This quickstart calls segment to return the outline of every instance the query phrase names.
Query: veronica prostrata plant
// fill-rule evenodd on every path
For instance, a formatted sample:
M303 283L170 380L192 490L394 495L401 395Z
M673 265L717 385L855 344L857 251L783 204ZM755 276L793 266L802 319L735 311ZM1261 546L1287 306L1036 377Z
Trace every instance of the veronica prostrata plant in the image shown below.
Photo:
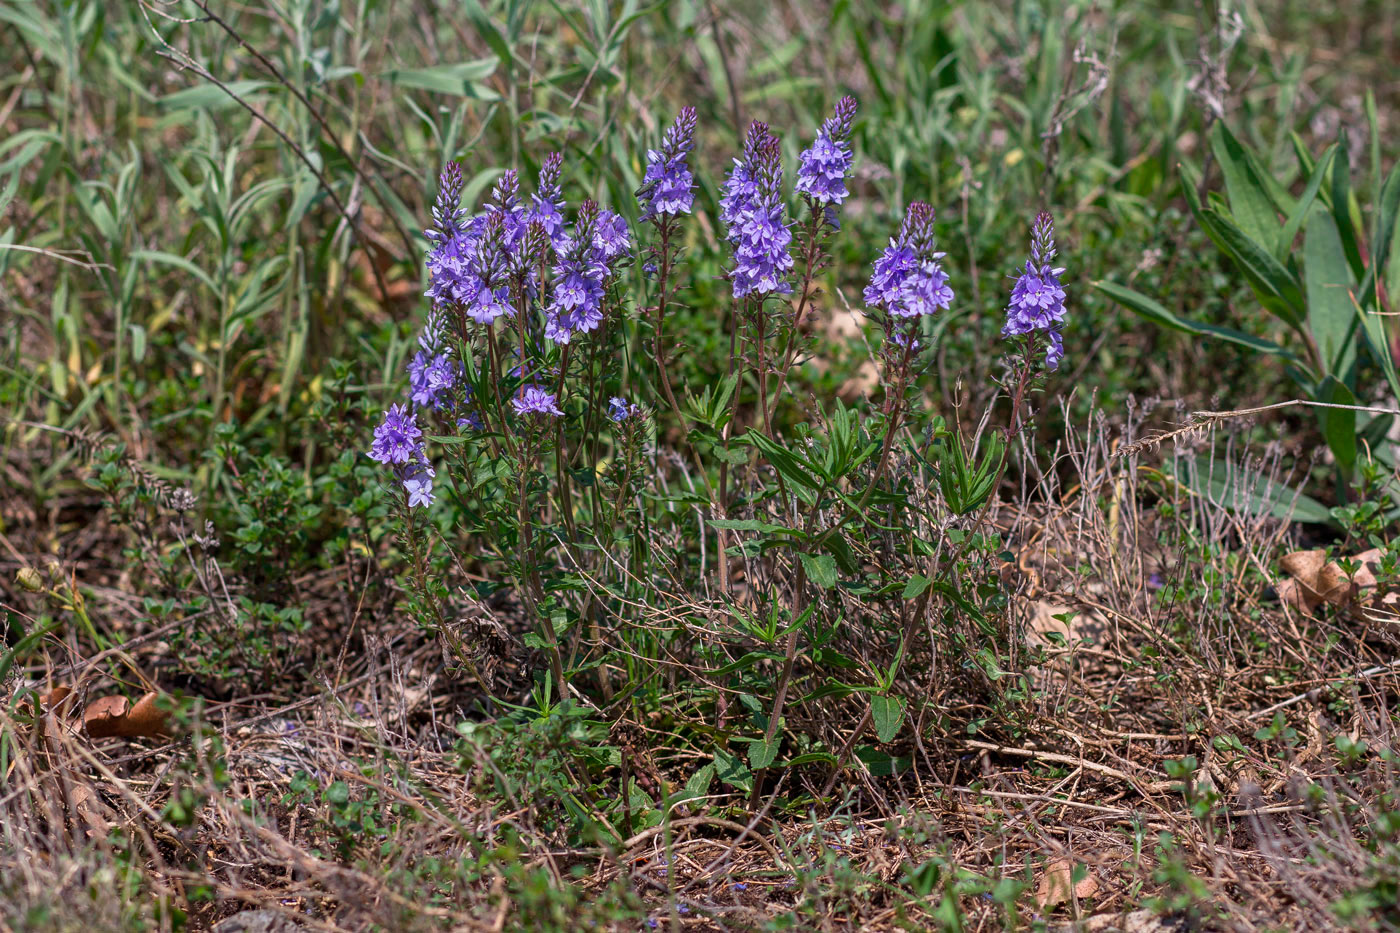
M938 646L913 644L933 613L983 614L997 587L968 554L995 550L998 536L981 525L1006 465L1005 449L1030 420L1033 391L1063 355L1064 297L1049 214L1034 220L1030 261L1012 289L1004 332L1010 340L1003 394L1012 401L1007 426L966 437L922 404L933 345L931 321L958 300L937 241L934 207L913 201L868 275L863 308L875 330L881 384L871 399L821 408L795 397L792 376L819 350L805 325L830 312L831 244L850 193L856 102L847 96L801 152L790 188L785 178L781 140L763 121L750 124L720 190L716 214L728 299L721 311L731 348L726 372L714 386L675 385L671 365L684 350L685 333L674 321L687 302L686 249L695 243L697 114L685 107L644 160L635 230L619 214L586 198L572 210L565 199L565 162L546 158L528 199L514 170L504 171L478 213L461 205L462 171L450 162L442 173L428 238L429 315L407 371L407 395L387 409L368 450L393 483L413 609L430 629L453 633L462 614L488 605L524 620L544 678L537 702L636 703L641 686L684 669L692 686L675 694L685 716L710 723L715 762L730 783L757 794L789 741L789 763L846 763L872 721L882 742L898 733L915 679L928 676ZM862 722L847 735L789 723L793 707L863 697ZM483 686L486 646L457 638L447 642ZM745 766L732 745L749 746Z

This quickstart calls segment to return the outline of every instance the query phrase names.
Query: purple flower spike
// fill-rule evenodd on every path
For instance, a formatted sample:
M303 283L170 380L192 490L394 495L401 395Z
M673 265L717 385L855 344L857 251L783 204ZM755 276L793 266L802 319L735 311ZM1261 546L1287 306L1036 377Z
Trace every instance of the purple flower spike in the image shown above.
M593 247L597 257L607 264L630 253L630 233L625 218L613 211L605 209L600 211L593 235Z
M522 388L519 394L510 401L512 405L518 415L534 414L561 417L564 413L558 408L556 395L537 385L530 385Z
M553 300L546 310L545 336L558 343L567 344L575 333L593 331L602 322L604 285L609 273L608 267L598 254L594 246L601 209L591 200L586 200L581 207L573 234L564 240L565 251L553 268L554 278Z
M846 96L836 106L834 115L823 123L812 146L801 153L795 189L807 195L814 204L826 208L826 219L834 225L835 215L831 207L840 205L848 195L845 181L853 161L853 153L848 141L857 104L853 97Z
M547 157L539 173L537 193L532 196L532 206L526 217L526 222L537 222L541 224L552 242L558 247L559 239L563 235L564 220L561 210L563 203L560 181L563 158L561 154L555 153Z
M936 251L933 231L934 209L925 202L914 202L909 208L898 235L875 262L870 282L863 293L867 304L883 311L895 318L915 318L932 314L951 306L954 295L940 261L946 254Z
M418 442L422 434L414 416L404 405L396 404L384 413L384 421L376 428L369 456L379 462L389 464L404 464L412 460L418 450Z
M782 171L778 139L770 134L767 124L755 121L747 132L742 158L735 161L721 203L721 219L728 225L727 238L735 247L735 266L731 275L734 298L742 298L753 294L790 293L791 287L785 278L794 265L789 250L792 238L786 223L782 194Z
M460 167L455 161L449 161L444 167L440 176L438 195L432 210L433 226L424 232L426 236L434 245L439 245L455 236L462 229L463 213L460 206L460 198L464 182Z
M1050 343L1047 350L1046 367L1051 370L1057 368L1063 356L1063 344L1059 332L1064 322L1066 293L1059 279L1065 268L1053 266L1056 254L1052 216L1043 210L1037 216L1033 225L1031 256L1015 283L1007 310L1007 319L1002 336L1024 335L1038 330L1048 332Z
M693 203L694 180L687 161L688 154L693 149L697 118L694 107L688 106L682 109L676 120L664 136L661 149L647 151L647 164L643 182L637 193L643 220L690 213Z

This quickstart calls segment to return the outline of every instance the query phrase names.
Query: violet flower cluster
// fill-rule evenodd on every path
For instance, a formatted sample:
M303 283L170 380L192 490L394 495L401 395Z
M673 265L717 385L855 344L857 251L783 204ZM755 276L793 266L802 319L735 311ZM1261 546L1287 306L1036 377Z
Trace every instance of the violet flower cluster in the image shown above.
M618 214L601 208L591 200L585 200L581 207L572 233L561 236L556 245L557 261L553 267L554 283L551 303L546 310L545 336L556 343L568 345L574 334L594 331L603 320L602 303L607 283L612 275L614 263L629 252L630 241L625 220Z
M636 193L641 210L641 220L649 221L691 213L694 197L694 178L688 163L688 156L694 145L697 117L694 106L685 106L680 112L672 126L667 130L660 150L648 150L646 168L642 184Z
M908 332L919 318L932 315L951 306L954 294L948 283L949 279L941 264L944 253L936 250L933 227L935 211L927 202L917 201L909 206L899 231L873 265L873 274L863 294L866 304L888 314L892 334L906 346L911 338Z
M1043 332L1048 336L1045 364L1048 371L1057 369L1063 357L1063 341L1060 333L1066 313L1064 303L1066 295L1059 279L1065 268L1053 266L1055 254L1053 219L1047 211L1041 211L1035 219L1032 232L1031 256L1015 284L1007 310L1007 318L1002 334L1008 337Z
M734 161L721 202L721 220L727 227L726 237L735 249L735 266L731 273L733 296L737 298L775 293L789 294L792 289L786 278L795 263L789 251L792 235L786 223L782 191L782 168L778 139L770 133L767 124L754 120L746 135L742 157Z
M832 117L824 121L812 146L800 154L795 189L809 198L814 206L823 207L827 224L839 229L835 208L840 206L847 196L846 177L850 172L854 157L849 141L857 103L853 97L847 96L839 100Z
M376 428L368 456L392 468L414 507L432 504L434 475L419 417L439 418L461 430L479 430L484 412L477 413L458 352L473 325L483 325L491 342L495 321L509 320L519 334L518 346L492 361L516 387L500 420L564 417L559 391L567 365L538 350L544 340L562 347L602 327L620 263L633 253L627 220L591 200L584 200L570 224L562 191L563 157L555 153L543 161L534 193L524 197L516 171L503 172L480 212L470 217L461 205L463 174L454 162L444 167L426 236L432 246L426 261L432 307L416 352L409 361L407 400L391 405ZM728 276L735 299L792 293L793 235L787 215L780 144L766 123L752 122L721 190L719 218L734 258ZM921 319L950 308L954 297L934 236L935 211L927 202L911 203L898 231L875 261L863 297L868 308L882 319L890 346L904 362L917 349ZM1030 258L1012 289L1003 336L1026 337L1027 353L1034 353L1046 335L1045 367L1055 370L1063 356L1064 301L1050 215L1042 211L1035 219ZM799 158L794 188L809 207L813 224L839 228L836 212L849 196L847 182L854 160L851 138L857 102L844 96ZM690 163L698 123L694 107L684 107L656 149L647 151L643 182L636 192L643 220L656 224L664 242L675 232L674 220L693 210L696 184ZM644 409L622 397L609 398L605 415L616 425L631 425ZM458 342L444 340L449 325Z

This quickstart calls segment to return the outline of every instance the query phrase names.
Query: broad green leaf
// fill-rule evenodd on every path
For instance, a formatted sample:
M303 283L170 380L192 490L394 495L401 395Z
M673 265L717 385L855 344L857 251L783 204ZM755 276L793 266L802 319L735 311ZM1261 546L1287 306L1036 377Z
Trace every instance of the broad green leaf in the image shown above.
M748 790L752 785L752 773L744 763L742 759L724 749L717 749L714 758L717 777L724 783L742 790Z
M832 556L827 554L815 555L799 552L799 556L808 577L819 586L825 589L835 588L837 581L836 562Z
M856 749L855 756L864 763L871 776L890 776L907 770L912 764L912 756L893 756L873 746L861 746Z
M916 574L910 578L903 591L902 595L902 599L907 600L913 599L918 597L927 590L932 581L928 578L924 576Z
M1308 222L1304 246L1304 269L1307 290L1308 324L1325 373L1347 381L1355 356L1355 338L1356 320L1350 294L1351 280L1343 246L1333 218L1329 213L1316 212Z
M875 694L870 697L872 717L877 735L882 742L890 742L898 733L904 717L904 704L902 699Z
M708 763L696 771L685 784L686 791L696 797L703 797L708 794L710 786L716 772L716 767L714 763Z
M750 740L749 755L750 768L754 771L758 771L768 768L776 758L781 744L781 737L777 736L770 742L759 739Z
M1356 462L1357 450L1356 412L1350 409L1325 407L1317 409L1324 437L1343 471L1349 474ZM1347 386L1329 374L1323 380L1318 389L1317 401L1338 405L1356 405L1356 399Z

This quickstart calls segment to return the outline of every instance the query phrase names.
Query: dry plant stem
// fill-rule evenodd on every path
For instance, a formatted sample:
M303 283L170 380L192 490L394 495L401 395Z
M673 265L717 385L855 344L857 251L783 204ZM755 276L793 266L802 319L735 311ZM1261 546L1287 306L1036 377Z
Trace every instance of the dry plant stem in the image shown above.
M769 423L778 405L790 371L795 362L800 342L800 328L813 296L813 281L825 258L822 248L823 241L822 234L824 220L817 208L809 203L810 215L805 231L803 251L804 270L797 308L787 333L788 339L772 398L771 412L766 392L762 398L764 409L765 424Z
M532 551L533 539L527 500L529 474L534 467L538 448L527 442L526 455L521 464L517 512L519 551L517 557L520 562L522 578L520 590L526 601L529 613L536 621L545 641L545 648L560 697L566 697L568 687L557 638L552 620L541 617L539 606L543 599L542 586Z

